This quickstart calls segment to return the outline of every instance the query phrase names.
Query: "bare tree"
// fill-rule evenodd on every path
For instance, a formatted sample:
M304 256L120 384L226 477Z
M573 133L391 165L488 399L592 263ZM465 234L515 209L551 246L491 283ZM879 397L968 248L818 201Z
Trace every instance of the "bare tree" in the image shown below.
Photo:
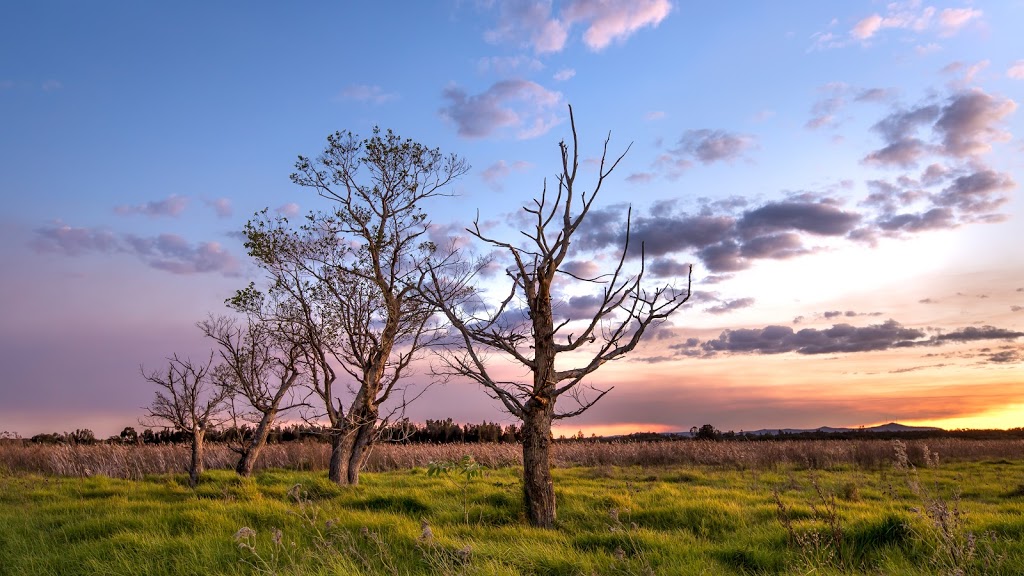
M256 427L250 432L239 437L239 446L231 446L240 456L235 471L242 476L250 476L261 451L266 443L272 427L279 415L301 403L292 401L294 388L302 373L300 366L303 355L303 343L297 336L292 322L276 316L272 307L268 310L261 298L248 289L240 291L228 301L229 305L245 314L241 321L225 316L211 317L197 324L204 334L218 344L218 355L224 361L212 372L216 383L227 391L231 399L232 415L236 430L242 431L239 420L252 422ZM235 399L242 403L241 409L236 405Z
M154 371L148 374L141 368L144 378L159 387L154 400L147 410L145 425L165 425L189 433L191 445L191 459L189 471L190 486L195 487L204 468L204 439L207 432L221 422L224 405L228 392L224 389L213 385L211 375L213 352L205 364L194 363L190 358L181 359L176 354L168 359L168 365L165 371Z
M650 289L644 284L643 247L639 250L639 264L628 271L629 219L627 215L625 242L613 271L594 278L580 278L565 267L574 236L583 224L604 182L624 156L625 152L609 164L606 160L610 135L605 141L596 182L590 192L577 190L578 151L576 129L571 107L572 145L560 142L562 169L554 199L549 196L546 184L532 206L523 207L534 225L522 232L526 238L521 246L485 235L477 220L469 232L484 243L507 253L512 261L507 273L512 282L506 297L499 304L480 313L480 296L467 290L475 273L465 266L439 260L423 289L450 320L460 345L446 348L441 354L441 373L466 377L479 384L523 425L524 496L528 519L534 526L551 527L556 519L555 494L550 469L551 429L553 421L582 414L611 390L589 386L584 380L604 363L621 358L635 348L648 328L667 318L690 298L690 278L684 293L668 285ZM563 318L556 315L552 292L559 281L600 287L599 303L589 319ZM488 364L486 354L496 352L527 369L533 378L526 382L500 379ZM556 411L556 400L566 394L575 402L569 410ZM567 369L559 365L567 359L577 365Z
M339 483L358 484L359 472L378 436L382 405L397 396L400 381L409 374L411 365L440 334L435 307L420 296L418 289L425 271L424 263L438 248L425 237L430 225L422 205L431 198L446 195L445 188L469 169L465 162L454 155L444 156L439 151L375 128L373 137L360 141L351 132L330 135L324 152L315 160L300 156L292 180L337 204L331 212L309 214L305 225L293 229L284 218L259 217L246 225L247 249L272 278L272 290L287 295L306 332L306 362L313 390L321 400L333 443L328 477Z

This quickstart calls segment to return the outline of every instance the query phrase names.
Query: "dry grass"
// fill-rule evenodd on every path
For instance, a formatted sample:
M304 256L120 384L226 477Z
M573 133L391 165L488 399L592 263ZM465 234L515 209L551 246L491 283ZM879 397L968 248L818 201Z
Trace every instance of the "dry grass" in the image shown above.
M829 469L845 466L872 471L892 464L893 444L888 440L792 440L788 441L726 442L692 441L600 443L595 442L559 443L554 445L553 464L558 467L650 466L696 465L745 470L770 470L785 467ZM117 445L47 445L18 441L0 442L0 471L41 473L50 475L79 477L102 475L114 478L137 479L149 474L176 473L189 469L189 448L184 445L129 446ZM486 467L495 468L521 465L521 448L515 444L470 444L412 445L380 444L374 448L366 467L366 471L377 472L424 467L432 461L454 461L467 454ZM937 452L945 462L1024 458L1024 439L981 440L949 439L906 441L907 458L915 466L928 467ZM268 445L261 456L257 469L325 470L329 459L329 446L315 441ZM225 445L207 445L206 462L208 469L233 469L238 457Z

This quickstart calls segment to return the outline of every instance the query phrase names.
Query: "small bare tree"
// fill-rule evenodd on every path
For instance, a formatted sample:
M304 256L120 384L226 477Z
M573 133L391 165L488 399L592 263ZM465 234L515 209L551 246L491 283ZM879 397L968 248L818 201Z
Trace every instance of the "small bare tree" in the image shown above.
M228 394L228 390L212 385L211 372L213 353L204 364L195 363L189 358L182 359L175 354L168 359L168 365L165 371L154 371L147 374L144 368L140 368L145 379L159 387L154 400L147 410L147 415L143 423L148 426L163 425L189 433L191 445L191 458L189 472L189 485L195 488L204 469L204 439L207 432L223 422L223 411Z
M472 282L473 270L441 261L433 265L431 277L423 289L450 320L460 344L442 351L440 373L465 377L481 385L523 424L524 497L528 519L534 526L551 527L556 519L555 494L550 469L551 427L554 420L577 416L591 407L610 390L591 387L583 381L604 363L621 358L635 348L648 328L668 317L690 298L690 278L684 293L668 285L650 289L644 285L643 246L639 252L639 263L634 273L628 273L629 221L622 251L612 272L593 278L579 278L565 267L573 238L585 220L602 185L625 154L606 164L609 137L605 141L596 182L591 192L577 190L578 151L576 129L571 107L572 146L560 141L562 169L554 199L549 196L546 184L532 206L523 207L533 223L522 246L488 237L481 229L478 218L469 232L484 243L508 253L512 262L507 272L512 284L502 303L480 314L480 297L465 288ZM584 319L558 318L552 300L553 290L560 281L600 286L599 304L592 317ZM533 378L527 382L501 380L488 366L486 354L494 350L526 368ZM556 411L556 401L565 394L576 402L570 410ZM579 362L569 369L556 365L556 360ZM514 302L521 302L523 310L514 310Z
M444 156L439 151L376 129L371 139L359 140L353 134L339 132L329 136L325 151L315 160L300 156L292 180L298 185L315 189L319 195L336 203L332 212L310 214L305 225L293 229L285 219L263 216L248 223L245 230L249 252L270 275L272 293L286 294L305 331L305 358L313 391L321 399L333 443L328 477L337 483L357 484L360 470L378 436L382 405L395 397L400 380L409 374L411 365L440 334L435 307L422 297L418 289L425 271L424 261L438 250L426 236L430 225L422 205L431 198L446 195L445 188L469 169L465 162L454 155Z
M235 428L241 433L238 419L254 423L255 429L239 437L239 445L231 447L240 455L235 471L242 476L249 477L275 423L280 414L295 407L298 403L292 401L294 388L302 373L303 344L296 336L292 322L275 317L273 310L266 310L262 299L246 288L229 300L229 305L245 314L242 321L225 316L212 317L197 323L203 334L217 343L219 356L224 361L212 372L217 385L226 390L231 398L232 412ZM241 409L235 404L236 400L242 404Z

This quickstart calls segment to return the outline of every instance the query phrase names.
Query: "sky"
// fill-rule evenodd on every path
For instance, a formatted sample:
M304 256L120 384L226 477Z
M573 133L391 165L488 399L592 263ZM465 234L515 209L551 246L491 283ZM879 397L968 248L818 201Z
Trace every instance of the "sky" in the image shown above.
M428 205L434 235L460 237L477 216L494 237L517 238L522 210L559 171L558 141L570 137L568 105L572 105L579 137L582 181L592 182L605 137L612 155L628 152L602 189L568 263L577 272L598 272L613 262L631 209L631 242L643 241L649 281L678 286L688 263L695 267L692 299L626 359L603 366L591 383L614 389L590 411L555 430L565 434L684 430L709 423L722 430L871 425L893 421L950 428L1003 428L1024 426L1024 257L1021 250L1024 166L1024 44L1020 38L1024 2L808 1L723 3L645 0L366 2L38 2L4 3L0 12L0 429L25 435L87 427L105 436L137 423L155 391L140 375L174 353L203 359L210 351L194 323L225 310L223 300L261 275L246 255L237 233L258 209L294 216L332 206L289 180L297 155L315 156L336 129L368 136L375 125L464 158L472 167L446 197ZM413 419L513 422L474 384L432 385L407 413ZM558 307L566 314L585 314L593 295L566 290ZM430 383L425 366L409 378L414 387Z

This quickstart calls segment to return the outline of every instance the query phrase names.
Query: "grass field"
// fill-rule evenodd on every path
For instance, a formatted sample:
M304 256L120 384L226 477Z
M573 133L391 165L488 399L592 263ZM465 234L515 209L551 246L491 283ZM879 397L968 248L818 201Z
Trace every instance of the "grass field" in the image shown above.
M639 466L577 466L555 470L560 526L552 531L528 528L523 519L517 467L503 467L469 479L459 475L429 476L423 467L366 474L360 487L340 488L328 482L322 472L266 470L247 480L220 469L207 474L197 490L188 489L185 474L159 474L133 480L95 476L78 478L9 471L0 475L0 575L86 574L566 574L1024 574L1024 460L999 458L914 467L893 458L887 465L867 468L841 464L825 469L780 464L769 469L701 465Z

